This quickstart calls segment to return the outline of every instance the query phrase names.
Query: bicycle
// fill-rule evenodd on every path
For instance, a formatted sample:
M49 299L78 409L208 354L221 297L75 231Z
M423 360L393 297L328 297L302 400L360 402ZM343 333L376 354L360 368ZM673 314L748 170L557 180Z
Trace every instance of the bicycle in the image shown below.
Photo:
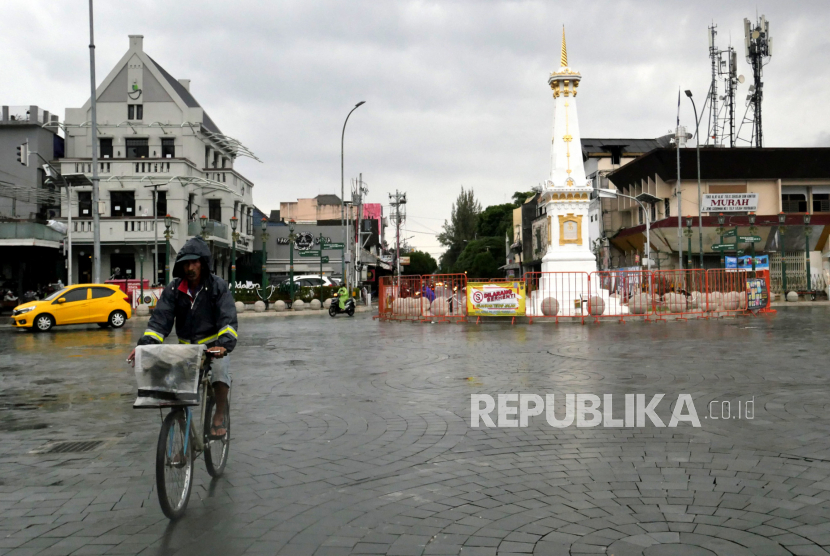
M212 358L207 351L203 356L199 372L198 403L200 410L202 435L198 433L190 405L173 407L163 420L158 440L156 456L156 481L159 500L162 511L170 520L176 520L184 514L191 494L194 471L193 463L198 456L203 453L208 473L215 478L221 477L227 463L230 444L230 392L229 390L225 419L226 434L219 438L209 435L216 407L212 383L209 379Z

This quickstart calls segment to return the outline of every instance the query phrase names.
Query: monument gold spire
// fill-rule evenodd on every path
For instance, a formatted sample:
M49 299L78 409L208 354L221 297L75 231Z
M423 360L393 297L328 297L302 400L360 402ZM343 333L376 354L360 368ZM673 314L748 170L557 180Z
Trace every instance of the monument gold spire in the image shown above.
M561 54L561 58L560 62L562 67L568 67L567 53L565 33L565 28L563 24L562 37Z

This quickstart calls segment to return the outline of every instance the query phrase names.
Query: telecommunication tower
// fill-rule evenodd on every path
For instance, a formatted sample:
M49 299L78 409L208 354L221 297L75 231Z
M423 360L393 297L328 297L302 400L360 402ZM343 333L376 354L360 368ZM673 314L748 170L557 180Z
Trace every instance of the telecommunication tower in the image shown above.
M747 109L738 134L739 138L742 129L745 124L749 126L751 130L749 142L750 146L763 147L762 113L763 85L762 81L763 67L768 64L772 54L772 40L769 29L769 23L763 14L756 21L754 26L748 19L744 19L745 41L745 51L747 62L752 66L753 74L753 83L750 87L746 102Z
M711 70L712 74L708 102L709 100L710 115L708 127L709 132L706 142L707 145L711 139L715 147L722 146L722 134L723 130L719 112L718 101L717 84L720 71L721 61L721 52L716 48L715 39L717 33L716 26L714 23L708 28L709 40L709 52L711 63Z

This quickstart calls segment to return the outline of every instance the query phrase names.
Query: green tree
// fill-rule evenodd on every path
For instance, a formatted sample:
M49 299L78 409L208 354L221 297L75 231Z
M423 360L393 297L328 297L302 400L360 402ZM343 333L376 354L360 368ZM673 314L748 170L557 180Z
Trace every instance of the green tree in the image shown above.
M438 266L437 261L428 253L420 251L411 251L403 256L410 256L410 263L406 268L406 274L411 275L428 275L434 273Z
M451 218L449 222L445 220L442 231L437 237L439 243L448 249L441 255L441 268L445 270L451 269L464 248L465 241L471 240L475 238L479 214L481 210L480 203L475 199L473 189L465 190L462 185L461 191L456 201L452 206Z
M457 260L453 268L453 272L462 273L466 271L468 278L494 278L503 276L503 271L498 269L505 264L505 253L504 236L500 237L487 237L469 241Z
M514 204L508 204L493 205L489 206L482 211L479 216L477 229L478 237L499 237L503 238L507 233L512 244L513 238L513 216Z
M534 191L520 192L516 191L512 196L514 203L514 207L518 207L525 203L528 198L532 197L537 193Z

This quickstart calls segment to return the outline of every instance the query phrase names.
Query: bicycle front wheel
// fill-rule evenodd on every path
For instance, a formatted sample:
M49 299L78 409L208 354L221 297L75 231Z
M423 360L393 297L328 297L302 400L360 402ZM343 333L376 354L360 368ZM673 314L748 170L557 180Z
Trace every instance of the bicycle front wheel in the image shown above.
M210 475L215 478L220 477L224 471L228 458L230 442L230 394L227 403L227 410L225 418L226 434L220 438L211 438L210 433L211 425L215 415L216 405L213 397L208 397L204 423L206 448L204 454L205 464Z
M156 476L157 488L160 505L165 516L172 520L177 519L183 515L190 497L194 471L192 438L189 439L185 449L185 442L187 422L185 410L178 409L170 412L164 419L158 440L156 460Z

